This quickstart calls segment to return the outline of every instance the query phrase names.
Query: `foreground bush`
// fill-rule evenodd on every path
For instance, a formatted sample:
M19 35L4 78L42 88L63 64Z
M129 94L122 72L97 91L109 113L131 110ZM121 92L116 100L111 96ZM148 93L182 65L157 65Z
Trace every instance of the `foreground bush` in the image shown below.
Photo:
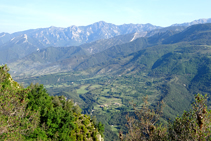
M14 81L8 72L9 70L6 65L4 66L0 66L0 140L57 140L67 141L78 140L86 140L86 132L88 132L86 126L90 121L87 115L85 120L86 122L85 126L83 127L84 135L80 133L80 129L78 127L78 117L82 117L81 110L79 106L74 104L73 100L68 100L63 96L49 96L49 95L43 85L36 84L32 84L26 88L21 87L18 83ZM90 140L96 140L96 134L94 134ZM98 131L102 133L102 129Z
M8 73L9 70L6 65L0 67L0 139L9 140L22 140L29 134L30 134L36 129L39 122L39 112L26 108L29 100L27 97L30 90L29 88L25 89L20 86L17 82L13 81L11 77Z

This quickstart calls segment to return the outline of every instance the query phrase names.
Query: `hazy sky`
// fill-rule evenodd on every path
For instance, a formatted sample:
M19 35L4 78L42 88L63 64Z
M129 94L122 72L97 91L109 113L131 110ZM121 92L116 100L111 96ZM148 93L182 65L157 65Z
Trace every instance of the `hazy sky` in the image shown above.
M62 27L67 27L73 25L79 26L83 25L87 25L91 24L95 22L102 21L119 25L122 24L134 23L135 24L141 24L150 23L154 25L163 26L168 26L172 24L177 23L189 22L197 19L206 18L211 18L211 0L0 0L0 32L7 32L11 33L28 29L40 28L53 26Z

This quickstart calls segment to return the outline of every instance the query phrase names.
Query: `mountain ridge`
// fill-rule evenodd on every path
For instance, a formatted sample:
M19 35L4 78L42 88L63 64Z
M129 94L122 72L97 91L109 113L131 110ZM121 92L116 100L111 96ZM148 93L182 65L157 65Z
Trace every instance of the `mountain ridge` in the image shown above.
M119 35L132 33L136 32L149 31L149 30L161 28L162 27L152 25L150 24L131 24L117 25L100 21L86 26L75 26L75 25L65 28L51 26L51 27L47 28L29 29L29 30L17 32L10 34L6 35L9 37L9 35L12 36L10 39L14 36L16 36L22 34L26 34L29 36L36 38L42 43L48 46L72 46L95 41L101 39L106 39ZM65 41L62 43L58 42L61 40ZM56 39L56 41L52 41L52 39ZM7 40L5 39L4 43Z
M87 44L85 48L91 53L97 53L106 49L114 45L122 44L128 42L130 42L140 37L148 37L153 35L159 32L165 32L166 29L178 31L178 32L184 29L188 25L177 25L164 28L150 24L130 24L116 25L111 23L107 23L103 21L100 21L86 26L72 26L65 28L52 26L47 28L30 29L28 30L17 32L11 34L7 33L0 33L0 49L4 50L1 54L0 63L5 63L10 62L13 60L19 59L31 53L37 49L40 49L53 46L58 47L64 46L64 47L81 45L85 43L90 43L89 49ZM25 39L20 39L20 42L16 41L14 44L13 39L17 39L21 36L26 36L31 39L33 43L27 42L30 44L26 45L24 41L22 44L17 44ZM201 22L205 23L210 21L210 19L203 19L201 20L197 20L190 23L190 24L195 24ZM94 42L97 42L101 40L101 46L97 46L93 47ZM122 36L124 35L128 35L124 40L124 41L117 36ZM12 56L8 52L14 52ZM111 41L109 41L105 39L111 39ZM23 50L22 54L19 50ZM110 38L116 38L115 40ZM102 40L106 40L107 41L102 41ZM129 36L133 36L132 38ZM131 38L130 40L127 39Z
M207 18L203 18L201 19L195 20L191 22L187 22L179 24L174 24L170 26L190 26L196 24L202 24L207 23L211 23L211 18L205 19Z

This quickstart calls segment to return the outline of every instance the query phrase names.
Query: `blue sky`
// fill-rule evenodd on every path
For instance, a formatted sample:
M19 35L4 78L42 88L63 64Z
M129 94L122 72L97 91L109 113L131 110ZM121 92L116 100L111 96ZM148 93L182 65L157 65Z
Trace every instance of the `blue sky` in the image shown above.
M211 18L211 0L0 0L0 32L6 32L11 33L24 30L31 29L48 27L52 26L63 27L67 27L73 25L79 26L83 25L87 25L91 24L95 22L102 21L119 25L122 24L126 24L130 23L139 24L151 23L151 24L165 27L175 23L179 23L188 22L198 19L205 18Z

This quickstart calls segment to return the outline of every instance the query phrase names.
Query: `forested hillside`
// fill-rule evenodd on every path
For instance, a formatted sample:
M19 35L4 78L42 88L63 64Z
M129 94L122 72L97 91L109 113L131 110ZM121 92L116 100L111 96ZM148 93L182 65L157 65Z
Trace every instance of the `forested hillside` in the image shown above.
M96 119L92 119L87 115L81 114L81 108L74 101L67 98L63 96L49 96L49 95L43 85L36 84L32 84L26 88L24 88L12 79L8 71L7 65L0 67L0 128L0 139L3 140L68 140L78 140L76 141L83 140L101 140L101 135L103 138L104 127L101 122L97 123Z

